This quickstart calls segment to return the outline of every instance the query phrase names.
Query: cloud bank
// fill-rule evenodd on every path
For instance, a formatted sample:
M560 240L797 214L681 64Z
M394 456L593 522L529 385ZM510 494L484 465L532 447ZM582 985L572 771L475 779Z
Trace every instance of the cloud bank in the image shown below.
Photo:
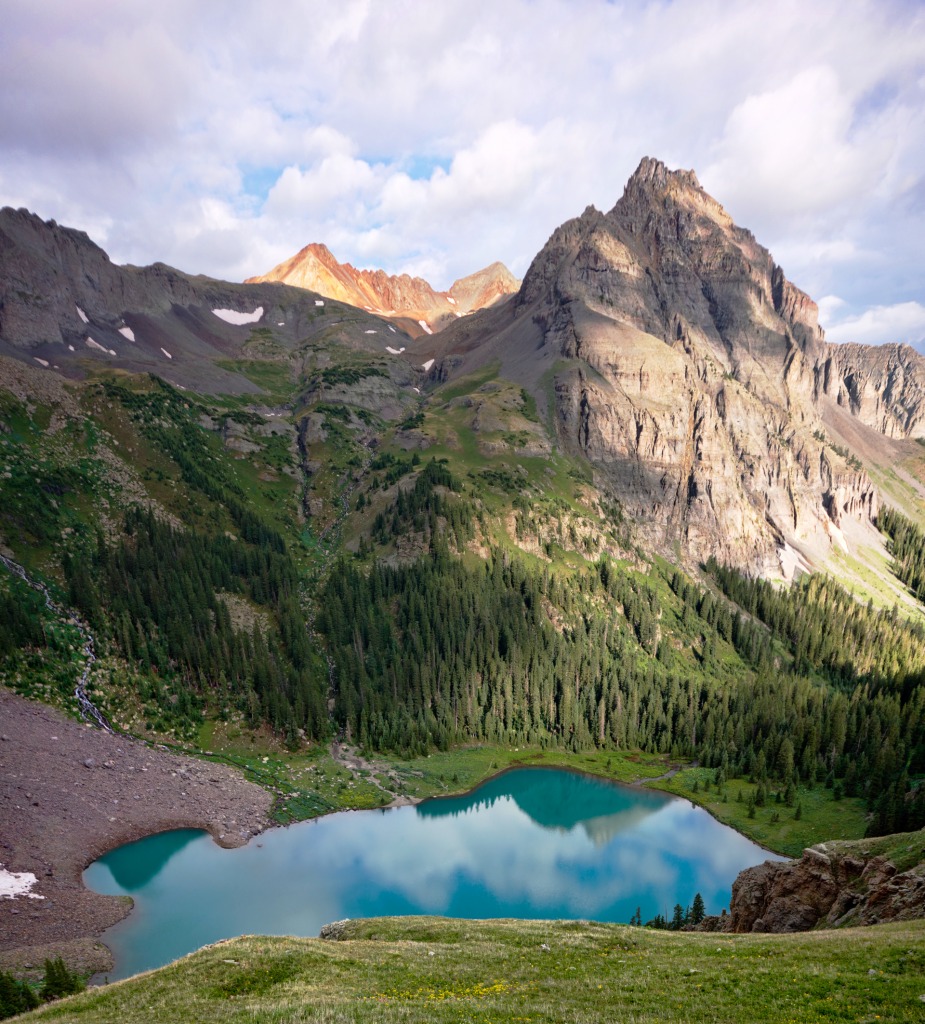
M881 341L900 340L924 302L925 177L925 16L917 4L895 0L805 3L782 0L769 18L766 5L706 1L500 0L490 5L415 0L239 3L163 1L158 5L15 0L5 9L0 51L0 201L84 229L120 262L159 261L233 280L263 272L311 241L324 241L341 261L427 276L438 288L499 258L521 275L554 228L590 203L609 210L643 154L696 170L704 186L770 249L792 279L812 295L839 296L844 304L828 335Z

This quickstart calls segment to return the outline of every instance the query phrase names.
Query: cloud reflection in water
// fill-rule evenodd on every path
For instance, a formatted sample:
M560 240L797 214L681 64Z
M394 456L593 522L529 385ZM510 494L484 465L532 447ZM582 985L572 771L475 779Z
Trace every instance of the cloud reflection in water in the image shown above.
M473 917L576 918L627 921L639 905L644 918L670 912L676 901L686 906L698 890L712 912L727 904L732 880L740 869L765 859L765 852L686 801L551 769L519 769L497 777L470 794L382 812L349 812L268 832L240 850L222 851L205 834L190 842L188 833L178 835L176 849L169 849L163 836L113 853L115 872L104 857L86 871L87 884L98 891L123 893L119 878L143 882L132 890L137 910L105 937L116 952L119 976L159 964L206 943L241 933L315 935L324 922L349 917L423 913ZM157 863L130 867L118 860L143 855L149 841Z

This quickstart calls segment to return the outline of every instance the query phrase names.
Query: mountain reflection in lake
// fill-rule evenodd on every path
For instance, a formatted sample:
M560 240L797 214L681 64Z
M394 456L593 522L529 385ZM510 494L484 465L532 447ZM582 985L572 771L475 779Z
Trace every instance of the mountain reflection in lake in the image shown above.
M740 870L768 858L767 853L687 801L554 769L532 768L504 772L469 794L385 811L347 812L267 832L239 850L222 850L205 834L187 830L155 836L116 850L91 865L84 875L88 887L104 893L129 893L137 900L133 914L103 936L117 957L116 978L164 963L209 942L243 933L316 935L323 923L344 918L423 913L461 917L578 918L626 922L640 906L644 919L671 912L675 902L687 906L699 890L710 913L728 905L732 881Z
M428 817L458 816L469 812L489 809L500 800L512 800L533 822L544 828L566 833L580 825L595 844L603 844L665 806L666 798L663 794L614 784L603 780L563 770L537 768L517 770L498 775L470 793L461 796L431 800L417 806L418 814Z

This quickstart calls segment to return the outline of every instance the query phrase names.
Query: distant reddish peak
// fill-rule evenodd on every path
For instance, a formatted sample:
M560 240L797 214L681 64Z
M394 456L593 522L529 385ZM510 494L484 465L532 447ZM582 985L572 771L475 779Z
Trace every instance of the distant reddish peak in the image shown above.
M490 305L517 291L520 282L499 261L456 282L448 292L438 292L424 279L406 274L390 275L382 270L359 270L348 263L340 263L323 242L313 242L262 276L249 279L247 283L275 281L303 288L384 315L423 320L432 325Z

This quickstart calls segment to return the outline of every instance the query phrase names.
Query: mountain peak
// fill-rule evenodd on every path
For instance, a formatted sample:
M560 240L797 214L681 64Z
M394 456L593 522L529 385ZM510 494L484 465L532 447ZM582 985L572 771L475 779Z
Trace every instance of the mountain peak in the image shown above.
M520 283L503 264L497 262L455 282L448 292L436 291L426 280L406 274L390 275L382 270L358 270L348 263L340 264L324 243L314 242L260 277L250 278L244 283L280 282L309 290L333 299L366 309L378 315L410 321L403 326L413 334L431 333L453 319L493 304L516 292Z
M793 551L809 562L824 559L833 545L842 545L841 523L870 523L879 500L868 478L818 439L833 428L823 422L830 393L839 405L861 404L850 396L851 359L843 372L832 368L812 300L789 281L768 251L701 188L694 171L670 170L662 161L644 157L615 206L604 215L591 208L556 229L525 275L505 351L512 373L533 365L555 377L556 422L562 447L587 457L595 467L595 478L611 489L640 528L657 544L675 545L700 560L708 553L722 560L768 572L779 562L783 574L793 572ZM913 395L912 372L874 368L876 380L909 380L905 394ZM488 350L494 359L502 349L496 343Z
M627 192L635 186L651 185L661 189L673 184L691 187L702 191L699 181L694 170L686 170L680 169L672 171L660 160L646 156L641 159L640 163L628 182L626 188Z

